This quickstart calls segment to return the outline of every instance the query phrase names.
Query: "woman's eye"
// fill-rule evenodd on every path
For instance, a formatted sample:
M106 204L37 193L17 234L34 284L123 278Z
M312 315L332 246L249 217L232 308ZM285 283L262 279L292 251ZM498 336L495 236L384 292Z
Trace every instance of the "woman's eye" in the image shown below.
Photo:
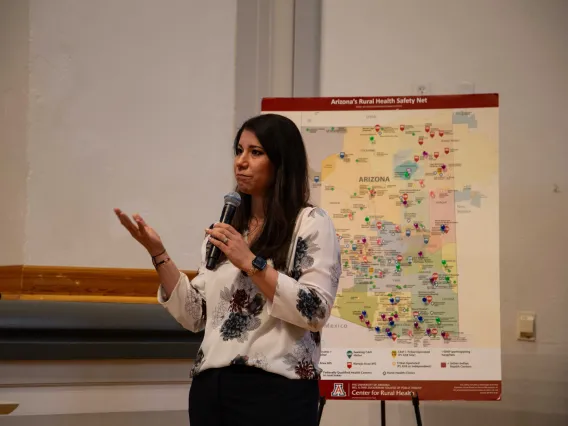
M253 152L253 155L258 156L258 155L262 155L263 153L262 151L256 150L251 151Z

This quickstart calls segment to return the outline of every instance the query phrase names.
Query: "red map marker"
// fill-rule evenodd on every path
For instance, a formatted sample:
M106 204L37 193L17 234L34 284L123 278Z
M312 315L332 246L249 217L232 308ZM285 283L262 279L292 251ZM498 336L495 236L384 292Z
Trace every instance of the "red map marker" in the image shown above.
M397 261L400 262L401 262L403 258L402 255L399 254L397 257Z
M432 138L435 136L435 132L433 131L432 132L431 130L430 135Z
M450 150L450 149L449 147L445 147L444 150L445 154L449 154Z
M423 145L424 141L424 139L422 136L418 138L418 141L419 145Z
M444 131L443 130L439 130L439 134L441 138L444 134Z
M414 161L417 162L419 161L419 156L417 155L414 156Z
M400 125L400 130L403 131L404 131L405 127L405 125L403 124Z
M425 126L425 131L428 132L430 131L430 126L428 125Z
M380 125L376 124L378 125L375 125L375 129L377 133L378 132L380 131Z
M408 194L406 193L403 194L403 199L406 200L408 199Z
M434 157L436 160L439 156L439 152L434 152Z
M382 224L381 222L377 222L376 226L378 230L381 230L382 228Z
M430 303L432 302L432 297L433 296L429 295L427 297L427 302Z

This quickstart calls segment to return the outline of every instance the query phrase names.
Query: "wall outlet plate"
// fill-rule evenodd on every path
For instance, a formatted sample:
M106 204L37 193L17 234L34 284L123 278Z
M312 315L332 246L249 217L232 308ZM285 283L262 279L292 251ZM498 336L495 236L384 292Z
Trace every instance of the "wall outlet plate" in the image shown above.
M536 329L535 325L536 313L532 311L518 311L517 314L517 340L528 341L536 341Z

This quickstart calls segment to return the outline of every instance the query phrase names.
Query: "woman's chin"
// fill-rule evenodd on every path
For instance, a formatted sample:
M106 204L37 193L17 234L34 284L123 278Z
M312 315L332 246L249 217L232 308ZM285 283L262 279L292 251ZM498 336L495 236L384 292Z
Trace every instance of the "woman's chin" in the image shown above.
M261 197L264 196L264 192L255 189L245 185L238 185L237 187L237 191L241 192L243 194L251 196L257 196Z
M237 187L237 191L238 191L244 194L248 195L252 195L249 188L247 186L239 185Z

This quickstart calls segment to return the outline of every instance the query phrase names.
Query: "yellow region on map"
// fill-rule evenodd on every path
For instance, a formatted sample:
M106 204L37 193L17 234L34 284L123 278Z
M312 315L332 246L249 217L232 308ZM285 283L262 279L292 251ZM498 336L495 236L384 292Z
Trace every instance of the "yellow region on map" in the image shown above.
M476 132L480 111L435 110L421 116L421 112L409 113L407 118L398 113L398 121L390 120L368 126L311 127L302 129L308 150L312 147L313 157L311 174L316 200L332 217L341 243L343 274L332 314L349 322L372 329L382 338L412 339L430 337L444 339L459 333L460 266L458 262L458 213L467 214L469 209L481 209L485 195L479 188L491 187L498 167L497 155L491 155L496 145L484 132ZM466 166L470 158L475 165L486 161L483 168ZM492 120L492 113L487 113L483 120Z

